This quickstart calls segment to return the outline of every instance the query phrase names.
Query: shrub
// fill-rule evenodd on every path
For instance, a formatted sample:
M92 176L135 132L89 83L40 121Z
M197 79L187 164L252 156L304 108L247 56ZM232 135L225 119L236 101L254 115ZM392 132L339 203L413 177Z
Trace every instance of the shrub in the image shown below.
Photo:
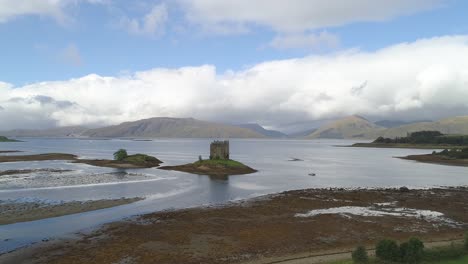
M114 158L114 160L121 161L128 157L127 151L124 149L119 149L118 151L113 154Z
M417 263L421 261L423 257L424 253L423 251L424 249L424 245L422 241L417 238L411 238L409 241L404 243L400 245L400 257L402 262L405 263Z
M464 248L467 252L468 250L468 230L465 234L464 243Z
M201 163L202 161L203 160L201 155L199 155L198 159Z
M366 251L365 247L362 246L358 246L352 253L352 258L354 263L368 263L369 258L368 257L367 251Z
M385 261L393 261L395 262L399 260L400 253L399 248L396 242L392 240L385 239L385 240L380 241L376 246L376 254L377 258L378 258Z

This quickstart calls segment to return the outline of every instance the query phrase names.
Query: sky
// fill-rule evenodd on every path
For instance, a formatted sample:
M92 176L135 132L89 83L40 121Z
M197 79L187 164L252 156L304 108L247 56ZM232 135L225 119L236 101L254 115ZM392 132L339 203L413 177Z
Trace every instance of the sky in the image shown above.
M458 0L230 0L157 0L126 1L120 0L0 0L0 116L1 130L20 128L42 129L51 127L81 125L95 127L159 116L186 117L229 123L258 123L270 128L286 130L324 120L356 114L375 120L433 120L458 115L468 115L468 22L466 16L468 1Z

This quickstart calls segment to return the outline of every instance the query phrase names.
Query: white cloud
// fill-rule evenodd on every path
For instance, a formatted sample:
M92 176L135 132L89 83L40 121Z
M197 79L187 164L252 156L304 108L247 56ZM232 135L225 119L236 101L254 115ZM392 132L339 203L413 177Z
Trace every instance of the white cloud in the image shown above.
M189 21L201 25L204 29L216 32L220 29L224 32L231 28L236 32L241 28L254 25L266 26L278 32L302 32L316 29L339 26L355 22L382 21L403 15L407 15L437 7L444 3L444 0L394 0L390 1L360 0L346 1L338 0L234 0L178 0L185 11Z
M274 48L279 49L298 49L296 48L305 49L309 49L316 50L325 48L335 48L339 46L340 41L338 36L324 31L323 32L316 34L311 33L307 34L282 34L276 37L271 41L269 45Z
M83 62L78 47L74 44L70 44L60 52L59 57L64 63L74 66L81 66Z
M468 36L447 36L391 46L374 52L362 52L358 50L350 50L334 54L265 62L237 72L216 73L216 67L208 65L173 69L157 68L120 77L105 77L93 74L80 78L65 81L43 82L17 87L0 83L0 105L5 109L0 112L3 130L14 126L31 127L41 124L73 125L84 124L103 125L156 116L193 117L203 119L233 122L258 122L268 125L274 125L356 114L379 117L434 118L457 114L468 114Z
M167 6L163 3L153 6L150 12L140 19L134 18L123 17L120 22L120 26L132 34L139 35L155 36L160 35L164 33L165 25L168 19L168 13Z
M0 23L4 23L9 21L17 17L22 16L34 15L37 16L50 17L56 20L60 23L67 23L70 19L66 12L66 8L70 6L74 5L80 2L87 2L91 4L102 4L107 3L107 0L0 0Z

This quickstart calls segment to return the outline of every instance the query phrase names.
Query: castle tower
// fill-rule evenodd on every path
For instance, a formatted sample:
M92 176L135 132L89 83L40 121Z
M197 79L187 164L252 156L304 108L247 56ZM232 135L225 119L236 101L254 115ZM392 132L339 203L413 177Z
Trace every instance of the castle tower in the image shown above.
M229 158L229 141L218 141L216 140L210 144L210 159L219 159L228 160Z

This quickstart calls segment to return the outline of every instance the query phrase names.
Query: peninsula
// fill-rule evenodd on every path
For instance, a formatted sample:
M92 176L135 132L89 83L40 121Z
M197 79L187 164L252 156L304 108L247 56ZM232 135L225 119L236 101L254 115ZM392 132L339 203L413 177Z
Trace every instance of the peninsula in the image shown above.
M420 131L411 133L404 137L389 138L379 137L371 143L357 143L352 145L352 147L360 147L383 148L402 148L425 149L447 149L468 147L468 135L449 135L443 134L438 131Z

